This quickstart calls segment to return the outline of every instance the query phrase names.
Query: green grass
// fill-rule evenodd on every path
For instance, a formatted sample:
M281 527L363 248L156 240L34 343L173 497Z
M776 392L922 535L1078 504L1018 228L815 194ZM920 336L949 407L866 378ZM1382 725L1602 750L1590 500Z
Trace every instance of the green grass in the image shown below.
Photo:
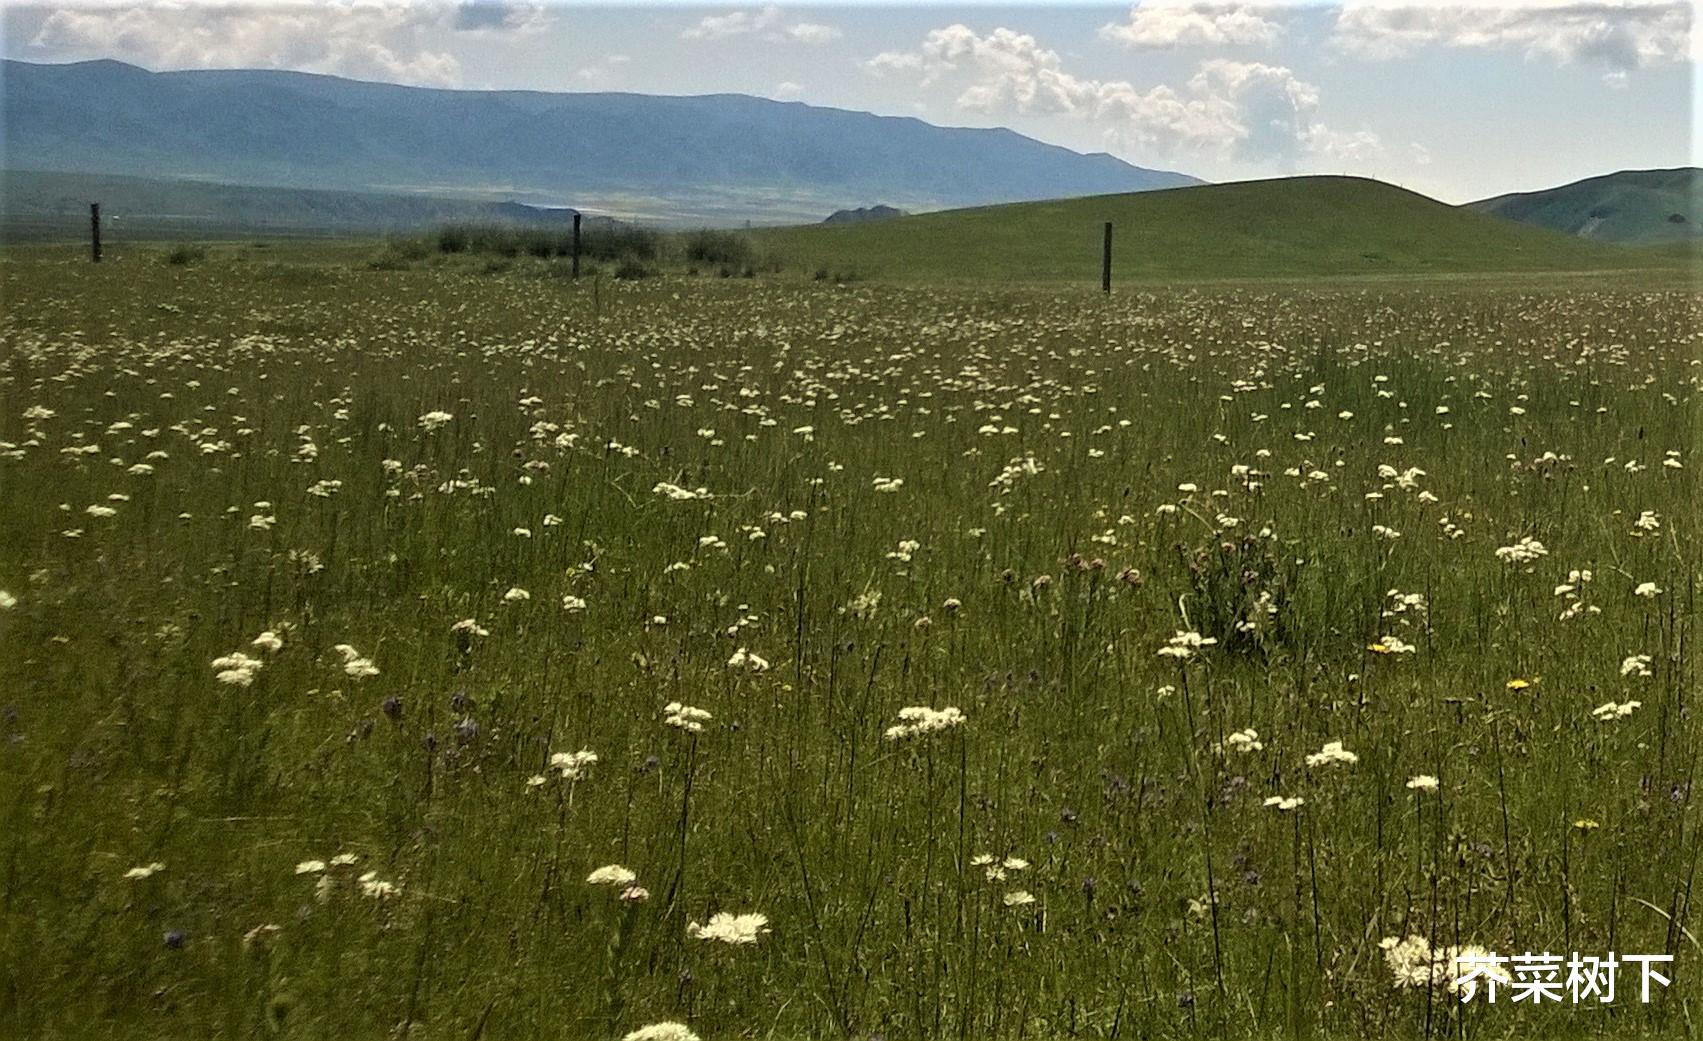
M0 741L0 1036L21 1038L614 1039L646 1023L679 1019L705 1038L1696 1038L1703 1007L1697 638L1698 296L1633 280L1451 278L1120 290L907 286L678 277L590 284L449 265L375 271L331 245L215 248L187 266L138 250L93 267L74 250L14 250L0 268ZM1477 1003L1393 984L1379 941L1408 935L1501 951L1673 952L1672 986L1640 1005L1632 971L1613 1009ZM737 948L688 934L722 911L766 914L771 932ZM907 706L961 709L962 726L900 742L884 737ZM586 877L608 863L630 867L650 899L627 905ZM600 758L577 782L553 775L549 756L587 748ZM1178 629L1218 640L1186 661L1160 655ZM714 715L700 734L665 724L675 700ZM1305 765L1332 740L1359 756L1355 764ZM1549 554L1520 564L1497 553L1530 537Z
M1345 177L1302 177L940 212L866 224L765 230L754 233L760 249L772 250L789 267L915 281L1004 280L1099 283L1104 221L1114 222L1114 281L1205 279L1286 279L1323 276L1620 270L1651 266L1651 261L1610 247L1452 207L1381 182Z
M1683 168L1678 169L1622 171L1541 191L1505 195L1470 204L1476 210L1605 243L1638 244L1698 242L1703 232L1703 169Z

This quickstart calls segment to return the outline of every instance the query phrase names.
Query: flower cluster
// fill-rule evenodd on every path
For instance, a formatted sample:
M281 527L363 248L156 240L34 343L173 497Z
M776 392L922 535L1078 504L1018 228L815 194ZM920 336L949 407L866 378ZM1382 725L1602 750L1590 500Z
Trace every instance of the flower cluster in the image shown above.
M913 706L901 709L898 715L901 722L885 730L885 739L897 741L944 731L962 726L966 720L964 715L956 706L937 710L921 706Z

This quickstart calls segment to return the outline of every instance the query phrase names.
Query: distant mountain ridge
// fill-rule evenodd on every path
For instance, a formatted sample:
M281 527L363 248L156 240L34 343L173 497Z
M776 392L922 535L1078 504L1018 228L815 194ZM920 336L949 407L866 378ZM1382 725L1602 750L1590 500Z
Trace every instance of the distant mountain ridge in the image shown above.
M319 189L272 188L183 180L155 179L117 175L0 170L0 234L19 239L79 237L86 233L90 202L99 201L110 237L216 237L223 234L256 233L295 235L409 232L444 224L508 225L561 228L572 222L573 210L536 207L519 203ZM590 216L592 226L609 218Z
M1687 168L1619 171L1544 190L1503 195L1467 204L1471 209L1593 240L1624 244L1650 244L1699 240L1703 235L1703 169Z
M680 220L751 219L778 222L815 218L846 197L880 198L913 210L1200 184L1188 175L1137 167L1104 153L1081 154L1003 129L942 128L917 120L726 94L682 97L631 94L445 90L372 83L306 73L262 70L150 71L112 60L49 65L6 60L0 70L0 122L6 129L4 164L11 169L112 174L282 187L413 193L572 206L619 215Z
M857 223L878 220L890 219L907 215L906 211L882 204L872 206L838 210L826 217L822 223L829 224Z

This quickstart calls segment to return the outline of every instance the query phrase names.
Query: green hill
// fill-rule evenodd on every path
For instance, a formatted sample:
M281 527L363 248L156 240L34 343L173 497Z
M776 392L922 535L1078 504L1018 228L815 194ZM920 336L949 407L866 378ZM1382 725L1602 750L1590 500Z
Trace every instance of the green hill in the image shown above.
M755 233L760 244L792 267L906 280L1098 280L1104 221L1114 222L1114 279L1229 278L1626 269L1674 264L1673 258L1607 246L1450 206L1389 184L1365 179L1329 176L1289 178L936 212L872 223L768 229Z
M1478 211L1596 241L1627 244L1648 244L1694 240L1703 237L1703 171L1695 167L1660 170L1622 171L1540 191L1505 195L1468 204Z

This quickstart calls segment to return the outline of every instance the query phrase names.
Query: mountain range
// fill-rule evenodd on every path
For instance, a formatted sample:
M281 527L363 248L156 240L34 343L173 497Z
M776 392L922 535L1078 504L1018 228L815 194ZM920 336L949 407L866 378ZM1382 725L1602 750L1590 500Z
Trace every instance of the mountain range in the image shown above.
M287 71L241 70L151 71L112 60L42 65L7 60L0 69L0 106L5 168L275 187L445 196L557 206L673 223L818 220L835 209L878 202L920 210L1076 195L1161 189L1201 183L1185 174L1140 168L1104 153L1082 154L1002 129L944 128L916 120L728 94L697 96L427 89Z

